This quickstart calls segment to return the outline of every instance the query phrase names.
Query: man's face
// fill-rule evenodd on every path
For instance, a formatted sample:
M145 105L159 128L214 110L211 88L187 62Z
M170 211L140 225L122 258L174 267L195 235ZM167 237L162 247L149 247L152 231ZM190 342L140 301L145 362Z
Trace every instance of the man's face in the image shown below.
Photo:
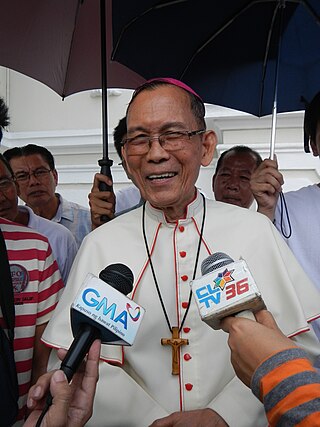
M12 181L5 190L0 188L0 216L9 220L14 221L18 214L18 206L17 191L15 183ZM5 165L0 160L0 182L2 180L11 179L11 175Z
M220 168L213 178L213 190L216 200L246 208L250 207L254 199L250 186L250 179L252 174L256 168L256 161L253 155L249 153L244 153L238 154L231 152L224 157Z
M139 188L143 198L149 201L153 206L164 210L168 218L174 220L184 213L187 205L195 196L195 185L201 165L207 166L211 161L216 143L215 133L210 131L204 134L191 137L182 149L169 152L162 148L156 138L153 139L149 150L145 155L128 155L126 145L123 148L123 154L128 170L134 182ZM188 95L182 89L172 86L162 86L152 90L144 91L137 95L129 109L127 118L128 132L128 138L140 135L157 136L169 131L193 131L201 128L197 122L192 112Z
M23 181L18 181L19 189L19 196L26 204L32 208L40 207L48 203L55 198L55 190L57 183L57 173L55 170L37 178L33 175L30 175L30 179ZM50 168L48 164L40 154L33 154L31 155L18 157L10 159L10 164L16 177L17 177L22 173L29 173L31 174L36 171L49 170Z
M316 133L316 137L315 141L311 141L311 145L312 151L314 156L319 157L320 157L320 122L319 120L317 127Z

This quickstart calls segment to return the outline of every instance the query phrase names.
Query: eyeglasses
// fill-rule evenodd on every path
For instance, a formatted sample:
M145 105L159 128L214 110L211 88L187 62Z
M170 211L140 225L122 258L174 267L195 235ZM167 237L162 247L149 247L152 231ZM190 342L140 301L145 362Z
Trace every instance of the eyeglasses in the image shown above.
M45 178L51 171L51 169L41 168L29 173L30 172L18 172L15 176L16 181L21 182L26 182L30 180L31 176L34 176L35 178L40 180Z
M0 178L0 191L4 192L8 191L11 187L14 181L14 179L13 178L5 177L4 178Z
M185 147L185 144L190 140L192 136L203 134L205 131L205 129L199 129L201 130L189 131L168 131L157 136L151 136L142 134L134 137L125 139L122 144L126 149L128 155L142 155L146 154L149 150L151 145L152 140L157 139L162 148L169 152L173 151L177 151Z

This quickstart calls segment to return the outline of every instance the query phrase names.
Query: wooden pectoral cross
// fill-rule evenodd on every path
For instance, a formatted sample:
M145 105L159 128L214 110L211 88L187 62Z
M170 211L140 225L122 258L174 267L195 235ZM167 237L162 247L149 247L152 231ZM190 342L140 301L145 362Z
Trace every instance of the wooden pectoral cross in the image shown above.
M170 345L172 348L172 375L178 375L179 373L179 348L183 345L188 345L189 343L188 339L185 339L179 338L179 328L177 327L172 327L172 338L162 338L161 340L161 344L164 345Z

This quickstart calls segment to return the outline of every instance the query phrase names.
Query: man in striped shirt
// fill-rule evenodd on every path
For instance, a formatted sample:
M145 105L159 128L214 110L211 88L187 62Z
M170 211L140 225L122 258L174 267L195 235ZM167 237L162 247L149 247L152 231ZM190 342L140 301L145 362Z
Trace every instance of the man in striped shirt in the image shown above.
M45 372L50 350L39 340L56 306L63 288L63 285L58 267L47 239L43 236L28 228L11 222L0 217L0 227L5 240L13 284L15 309L15 324L14 351L19 387L19 412L17 420L23 420L26 414L26 406L27 394L31 384L35 382L39 376ZM1 326L4 327L2 315L0 317ZM2 183L0 179L0 192Z
M19 389L19 411L16 424L20 425L19 420L23 420L26 414L26 408L27 394L31 385L45 372L50 351L40 340L43 332L57 304L63 288L63 284L58 267L47 238L31 229L17 224L0 217L0 227L5 241L10 268L14 293L15 314L14 351ZM0 97L0 144L2 137L2 129L9 124L8 108ZM15 184L10 174L0 177L0 191L5 192L12 188ZM4 328L4 322L0 308L0 325Z

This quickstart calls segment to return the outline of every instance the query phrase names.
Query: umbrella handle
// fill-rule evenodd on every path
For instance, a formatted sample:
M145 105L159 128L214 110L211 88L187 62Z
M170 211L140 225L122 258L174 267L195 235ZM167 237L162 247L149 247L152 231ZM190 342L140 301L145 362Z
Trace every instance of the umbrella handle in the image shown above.
M112 180L111 167L113 163L112 159L107 158L103 158L98 161L99 166L101 166L101 168L100 173L111 178ZM113 191L113 187L108 185L104 182L100 182L99 185L99 190L102 191ZM102 215L101 217L101 221L103 222L107 222L112 218L110 218L106 215Z

